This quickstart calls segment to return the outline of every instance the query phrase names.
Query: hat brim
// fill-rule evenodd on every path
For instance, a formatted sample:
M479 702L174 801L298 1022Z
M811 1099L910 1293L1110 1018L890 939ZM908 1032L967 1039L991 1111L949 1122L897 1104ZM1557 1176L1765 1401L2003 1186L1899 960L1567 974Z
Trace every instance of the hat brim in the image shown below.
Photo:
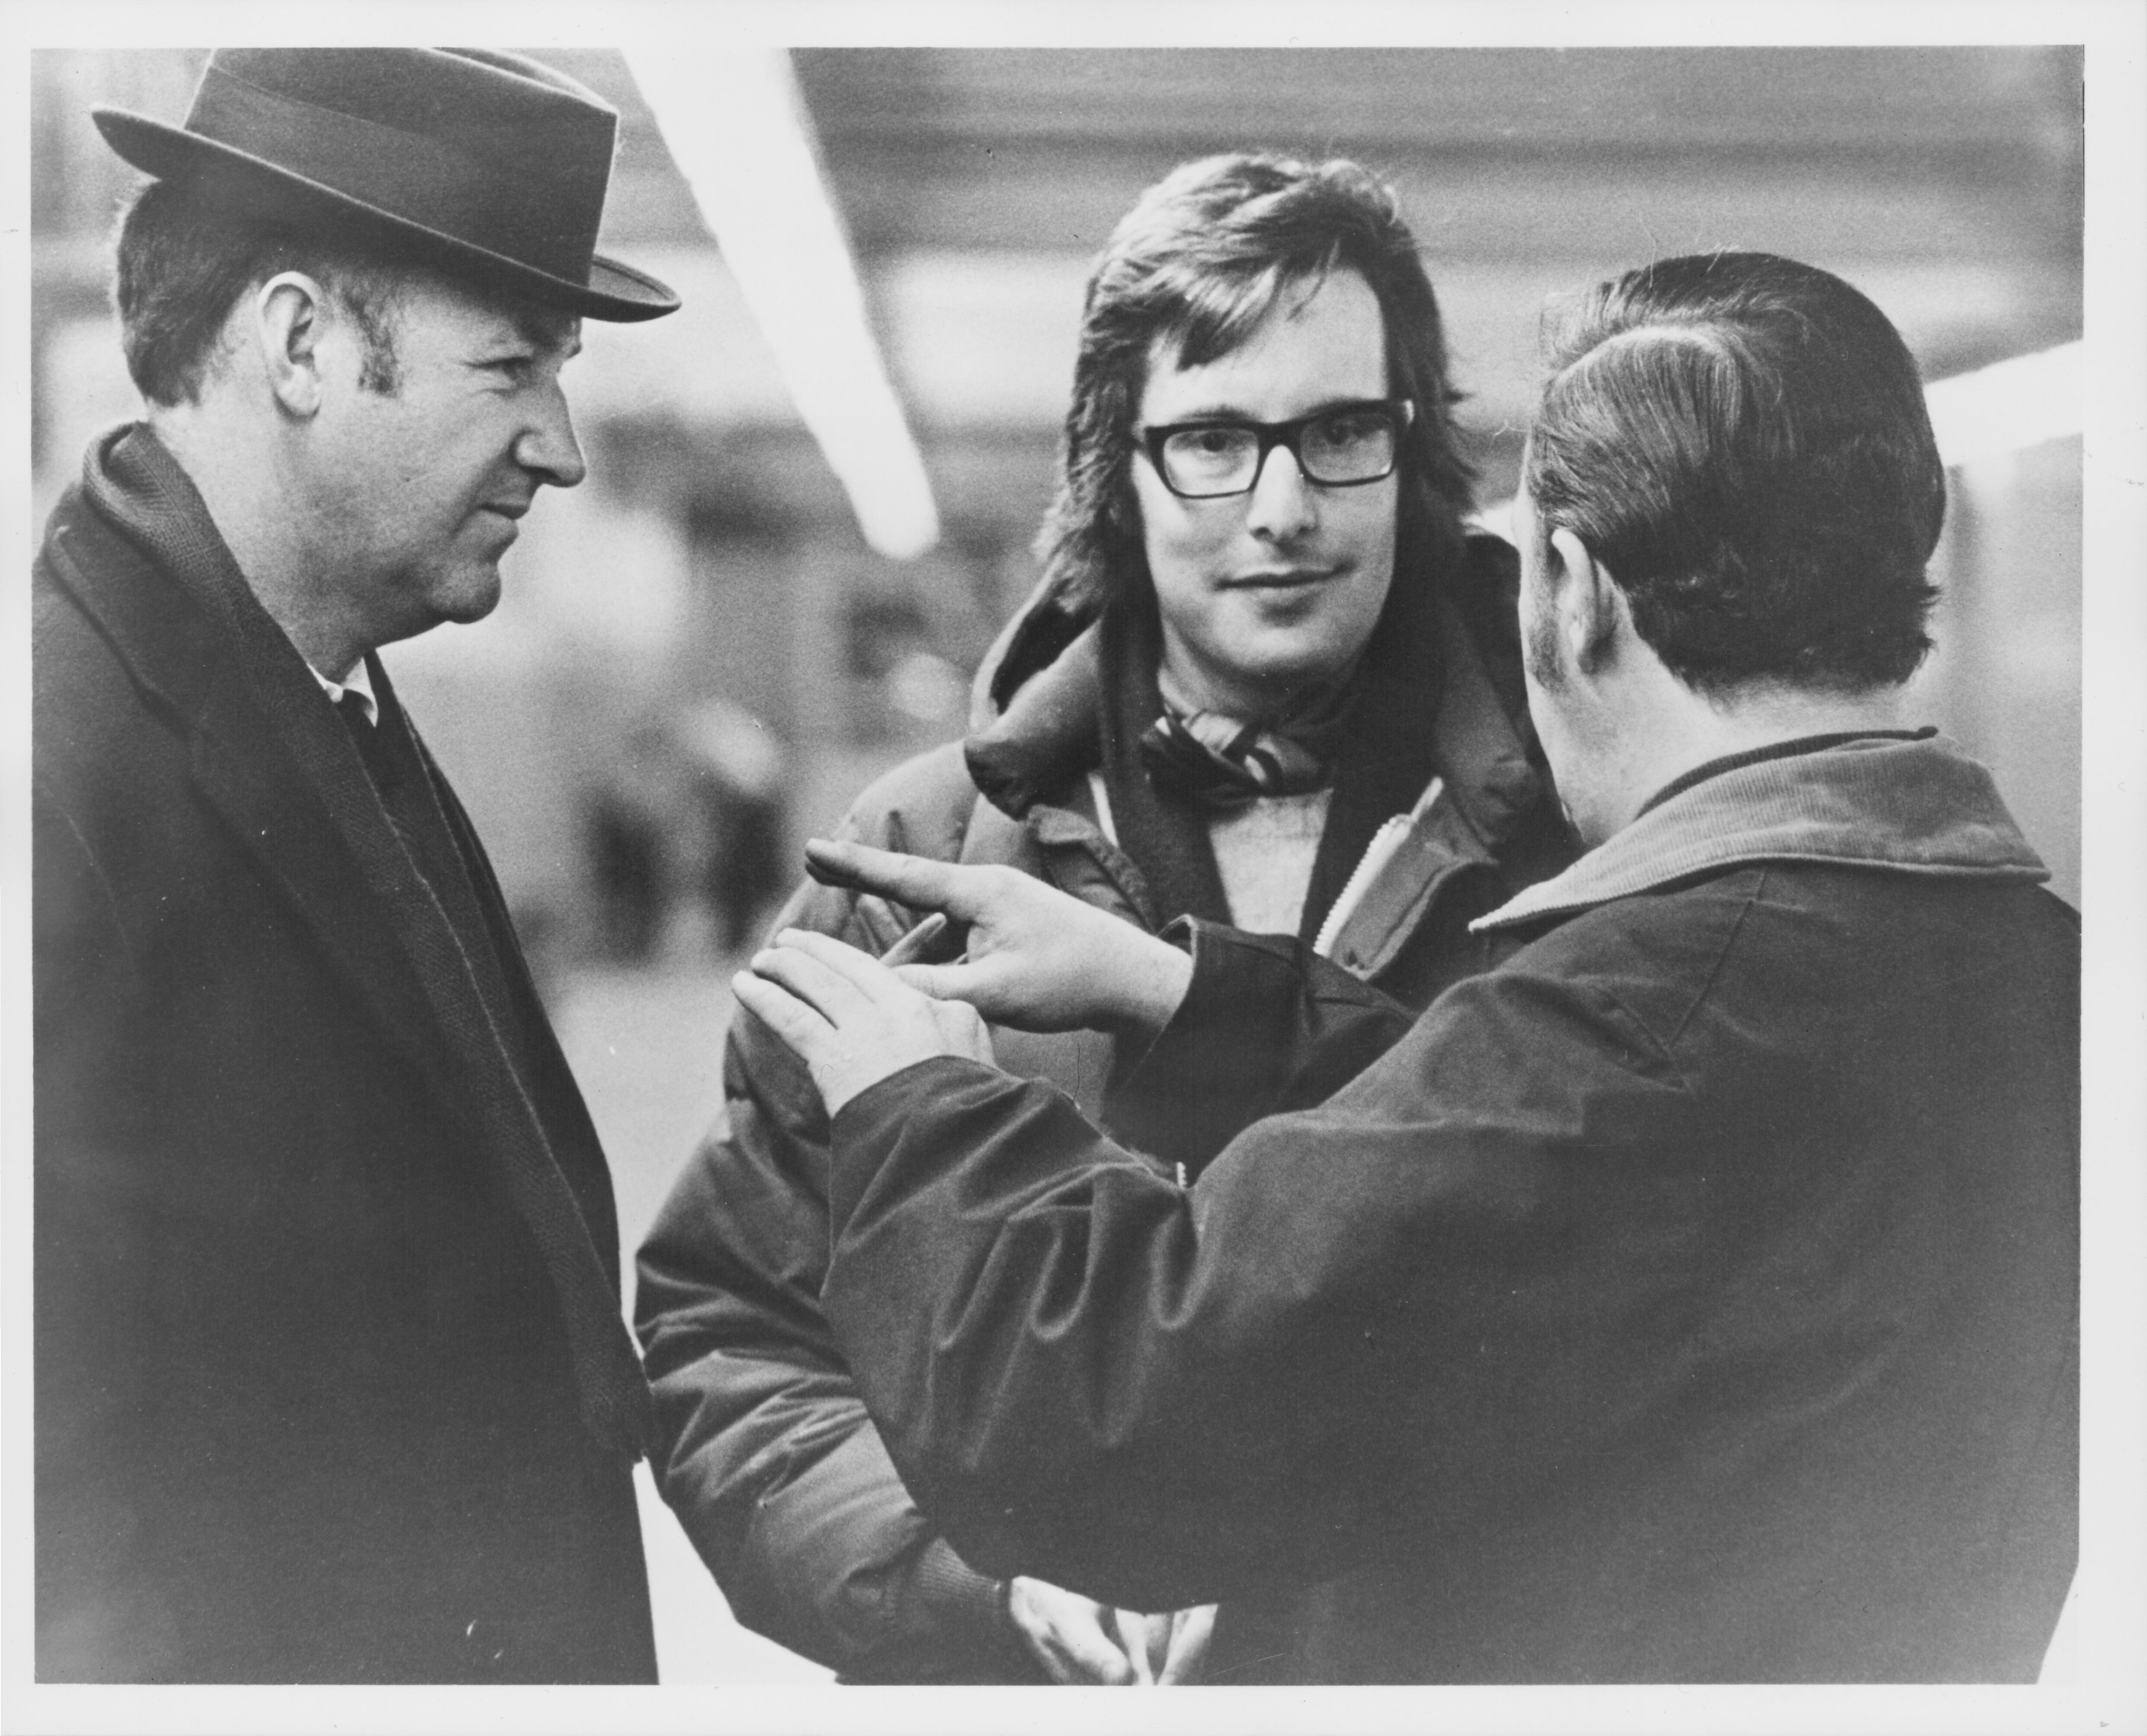
M680 305L678 295L657 278L600 255L592 259L588 282L578 283L394 213L215 140L125 110L101 106L92 110L93 122L108 145L129 164L157 179L184 179L210 173L227 178L263 205L331 227L338 219L373 226L405 249L447 273L518 295L544 306L608 322L638 322L668 315Z

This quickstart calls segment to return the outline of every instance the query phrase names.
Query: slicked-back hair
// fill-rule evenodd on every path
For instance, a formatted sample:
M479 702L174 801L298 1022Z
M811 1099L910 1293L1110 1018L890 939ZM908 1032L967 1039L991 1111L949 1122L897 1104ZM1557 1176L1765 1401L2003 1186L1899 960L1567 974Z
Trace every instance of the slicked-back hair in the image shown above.
M1559 527L1575 532L1625 593L1638 633L1684 684L1717 698L1761 683L1855 693L1906 680L1930 648L1926 622L1937 594L1925 573L1944 519L1945 482L1915 363L1895 328L1865 296L1829 273L1770 254L1727 253L1659 261L1593 288L1546 341L1551 373L1531 434L1525 478L1544 543Z
M1272 310L1312 293L1334 270L1356 271L1374 293L1384 319L1389 393L1414 400L1416 412L1399 456L1397 573L1417 570L1437 547L1458 542L1460 520L1469 508L1473 471L1455 448L1443 326L1436 299L1394 191L1363 167L1343 158L1314 165L1274 153L1236 153L1184 163L1144 195L1112 234L1088 284L1056 496L1036 545L1046 573L1070 600L1099 603L1148 576L1139 515L1131 477L1136 418L1152 356L1165 353L1180 367L1204 366L1243 344Z
M211 188L178 180L153 180L142 186L122 214L118 233L113 294L129 375L147 401L166 408L196 402L217 357L219 339L232 308L242 296L281 272L297 269L315 278L352 320L363 342L361 384L372 391L392 394L399 384L393 323L397 293L412 268L385 253L372 253L276 215L259 213Z

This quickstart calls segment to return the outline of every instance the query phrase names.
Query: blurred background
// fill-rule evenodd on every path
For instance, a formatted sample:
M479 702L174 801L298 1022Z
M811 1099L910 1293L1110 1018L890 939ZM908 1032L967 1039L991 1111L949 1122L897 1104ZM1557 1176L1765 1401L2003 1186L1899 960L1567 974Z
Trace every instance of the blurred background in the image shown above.
M684 311L652 327L592 325L567 380L592 476L526 520L496 615L388 650L396 681L484 836L612 1155L628 1255L715 1108L728 972L794 878L801 838L828 826L878 772L962 730L974 663L1034 578L1029 546L1048 499L1088 263L1138 193L1185 158L1249 147L1357 157L1398 185L1441 301L1487 517L1512 493L1545 308L1591 281L1654 257L1727 246L1783 252L1845 275L1893 317L1922 364L1952 472L1935 656L1918 678L1920 711L1986 761L2066 898L2079 901L2081 63L2076 48L1732 49L810 50L729 57L533 50L618 106L622 139L601 246L678 287ZM98 428L138 413L107 302L109 228L132 176L89 123L97 102L180 120L206 51L46 52L33 56L33 495L39 523ZM645 1483L644 1515L665 1680L806 1681L825 1673L731 1623L710 1581Z

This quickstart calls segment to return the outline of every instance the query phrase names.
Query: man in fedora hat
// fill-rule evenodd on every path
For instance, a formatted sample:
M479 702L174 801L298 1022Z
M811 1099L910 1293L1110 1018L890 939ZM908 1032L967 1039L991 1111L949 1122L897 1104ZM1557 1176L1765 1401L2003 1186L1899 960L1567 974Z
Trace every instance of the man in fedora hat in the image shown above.
M538 491L585 473L558 378L583 318L638 321L676 308L668 288L593 253L616 132L615 112L577 83L522 58L478 51L273 49L213 55L183 128L101 108L103 136L148 176L119 229L116 293L128 362L148 415L100 437L53 517L35 569L37 1669L41 1679L282 1681L653 1680L654 1653L630 1468L642 1452L648 1394L619 1314L616 1219L602 1149L535 993L482 845L395 697L377 648L493 607L500 562Z

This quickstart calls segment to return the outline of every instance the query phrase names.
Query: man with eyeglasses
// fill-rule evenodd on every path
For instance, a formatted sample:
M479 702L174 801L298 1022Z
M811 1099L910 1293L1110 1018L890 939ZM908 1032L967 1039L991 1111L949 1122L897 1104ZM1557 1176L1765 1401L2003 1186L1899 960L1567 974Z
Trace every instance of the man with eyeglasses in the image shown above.
M1039 543L1045 573L979 672L971 734L893 773L859 798L843 834L868 843L1030 873L1149 931L1185 916L1304 940L1412 1008L1497 959L1501 943L1469 934L1469 922L1569 861L1571 848L1527 719L1509 548L1466 528L1471 473L1455 447L1439 311L1393 193L1355 164L1230 155L1184 165L1144 196L1115 232L1091 277L1056 499ZM1182 1680L1197 1663L1209 1616L1115 1611L1035 1578L977 1573L917 1509L867 1413L819 1305L828 1258L828 1119L806 1072L763 1025L742 1018L728 1039L726 1117L686 1169L641 1254L638 1324L659 1406L663 1488L744 1623L858 1680ZM996 1033L1003 1066L1058 1084L1093 1113L1124 1059L1102 1033ZM881 953L909 932L918 913L838 888L807 885L781 919ZM1221 1088L1187 1078L1189 1101Z

